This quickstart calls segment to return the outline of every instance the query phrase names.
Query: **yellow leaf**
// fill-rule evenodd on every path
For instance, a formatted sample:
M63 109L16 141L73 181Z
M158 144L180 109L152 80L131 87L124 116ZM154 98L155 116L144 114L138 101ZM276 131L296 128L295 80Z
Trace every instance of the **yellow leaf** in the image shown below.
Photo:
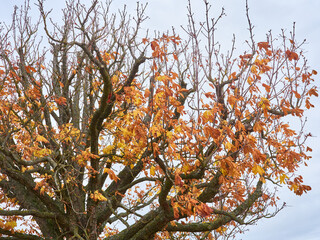
M227 150L231 150L233 146L232 143L228 142L225 144L225 147Z
M106 147L103 149L103 154L110 154L114 148L114 146L112 145L110 145Z
M255 74L257 73L257 68L254 64L251 68L251 72Z
M43 195L45 191L45 187L43 185L40 190L40 194Z
M175 130L175 133L181 133L182 131L182 129L180 125L179 125L175 128L174 132Z
M261 175L265 173L265 172L262 167L258 166L260 165L256 165L252 168L252 172L255 174L257 174Z
M155 166L152 165L150 169L150 173L153 177L155 174Z
M37 150L33 152L34 156L37 157L42 157L50 155L52 152L50 149L39 149L41 150Z
M95 201L107 201L107 198L103 196L100 192L99 193L97 189L93 194L90 195L91 198Z
M171 139L173 135L174 134L170 131L167 131L166 135L168 139Z
M228 171L223 168L220 168L221 173L225 176L227 175Z
M142 102L142 99L138 97L134 98L134 103L136 106L140 106Z
M270 109L270 104L269 99L262 97L260 102L261 106L262 109L266 110Z
M126 144L125 144L121 142L120 141L117 145L118 148L122 150L123 149L127 147Z
M5 228L9 230L10 230L17 226L17 223L14 221L10 221L5 223Z
M106 198L100 193L97 194L97 199L100 201L107 201L107 198Z
M181 170L182 172L186 173L191 169L189 164L187 163L185 164L184 164Z
M298 185L296 184L292 184L289 188L290 190L295 191L298 189Z
M285 179L289 179L287 175L286 174L282 174L280 177L280 184L284 184L285 183Z
M203 118L206 122L209 121L210 118L212 118L212 114L211 111L207 110L203 113Z
M41 142L48 143L50 142L44 137L40 135L37 135L36 140L37 142Z
M113 83L117 83L119 79L117 75L113 75L111 79L111 80Z

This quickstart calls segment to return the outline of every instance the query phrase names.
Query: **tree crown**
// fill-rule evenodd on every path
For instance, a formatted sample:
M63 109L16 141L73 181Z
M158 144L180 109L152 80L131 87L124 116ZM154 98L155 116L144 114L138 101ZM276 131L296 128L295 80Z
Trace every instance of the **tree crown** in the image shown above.
M63 12L63 25L53 23L40 0L38 6L42 18L34 25L30 19L28 3L20 13L15 12L12 24L1 29L0 36L0 180L1 208L0 234L12 239L216 239L233 234L246 225L254 223L261 218L274 216L282 207L277 205L277 196L268 188L272 185L286 185L298 196L311 189L296 172L299 166L307 161L311 150L305 143L310 134L303 132L305 110L312 108L311 97L318 96L313 77L318 73L308 67L300 42L296 42L294 29L288 38L283 31L277 39L268 33L265 40L256 43L253 36L253 28L247 12L250 37L247 50L239 56L234 56L234 47L226 54L221 54L214 34L218 22L224 12L215 20L210 19L208 1L204 1L206 9L204 22L197 26L189 4L189 25L184 29L189 39L181 39L176 32L141 36L141 25L145 19L145 6L138 4L135 18L130 18L125 9L117 15L110 13L110 2L103 4L96 1L89 7L70 1ZM40 26L44 29L45 48L36 36ZM288 122L297 119L301 124L300 129L293 129ZM270 206L275 212L269 213Z

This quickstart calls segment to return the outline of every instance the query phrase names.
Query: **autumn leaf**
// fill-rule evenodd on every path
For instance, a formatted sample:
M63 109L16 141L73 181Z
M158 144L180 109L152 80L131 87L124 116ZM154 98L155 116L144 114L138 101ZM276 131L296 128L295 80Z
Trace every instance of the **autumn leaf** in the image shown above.
M298 54L289 50L287 50L286 53L286 55L290 61L294 60L298 60L299 58Z
M65 97L58 97L60 98L56 98L55 101L58 105L66 106L67 105L67 101Z
M153 51L154 51L159 48L159 45L157 41L152 41L151 43L151 47Z
M267 93L268 92L269 94L271 87L270 86L266 84L262 84L262 85L265 89Z
M49 143L49 141L44 137L40 135L37 135L36 137L36 141L39 142Z
M114 171L109 168L104 168L104 173L107 173L108 174L110 179L115 181L116 182L120 179L114 172Z
M45 186L42 186L40 189L40 194L43 195L44 195L46 189Z
M179 219L179 204L176 202L175 202L172 207L173 208L174 216L175 219Z
M307 93L307 95L311 96L313 95L317 97L318 97L318 90L315 88L311 88Z
M259 121L255 123L253 127L253 130L256 132L260 132L264 130L263 124Z
M155 167L153 164L150 169L150 173L153 177L155 174Z
M307 146L306 151L312 152L312 148L308 147Z
M301 96L298 92L294 91L291 91L294 93L295 97L299 99L300 97L301 99Z
M17 226L17 222L15 221L9 221L5 223L4 228L8 230L12 230L13 229Z
M35 150L33 151L33 155L36 157L44 157L49 155L53 152L52 151L51 149L38 149L40 150Z
M97 189L95 192L90 194L90 197L95 201L107 201L107 198L102 195Z
M103 154L110 154L115 147L116 146L110 145L109 145L103 149Z
M270 103L269 99L262 97L260 102L261 106L262 109L265 110L269 110L270 108Z
M308 98L307 98L305 102L305 105L307 109L309 109L314 107L313 103L312 105L311 103Z
M233 147L232 143L229 142L228 141L225 145L226 150L230 151L230 149L231 151Z
M256 164L252 169L253 174L254 174L257 175L255 174L263 175L265 172L263 168Z
M35 68L31 66L26 66L25 68L27 72L27 73L31 73L34 72L32 73L37 72Z
M290 179L289 178L286 174L282 174L280 177L280 184L284 184L286 179Z
M207 217L211 215L213 211L214 210L210 208L207 204L203 203L201 203L197 208L197 210L198 214L202 217Z
M264 49L266 52L270 46L268 42L259 42L258 44L258 48L261 49L259 50Z
M177 186L181 186L179 187L183 186L183 182L181 177L180 176L178 172L176 172L175 177L175 185Z

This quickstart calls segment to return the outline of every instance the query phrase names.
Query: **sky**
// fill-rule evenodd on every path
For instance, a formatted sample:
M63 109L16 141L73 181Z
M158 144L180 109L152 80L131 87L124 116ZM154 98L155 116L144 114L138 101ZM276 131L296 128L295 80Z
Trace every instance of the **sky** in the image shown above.
M313 99L315 108L307 113L308 122L305 130L312 133L313 137L309 141L309 146L313 147L312 157L308 167L303 167L298 171L304 178L304 182L312 187L312 191L302 196L297 196L284 187L279 190L280 201L287 203L287 207L274 218L262 220L255 226L250 227L248 232L242 235L238 235L235 239L250 240L281 240L285 239L294 240L318 240L320 235L320 158L320 149L317 144L320 140L320 99ZM320 50L319 46L320 32L320 0L267 0L261 1L249 0L250 15L251 21L255 27L254 32L256 42L265 41L265 34L271 29L274 35L280 34L282 28L288 33L292 28L292 24L296 21L296 35L298 40L307 39L307 43L304 47L310 66L320 73ZM218 26L218 40L225 47L230 47L232 35L236 34L236 47L240 50L245 47L245 41L249 35L247 28L245 12L245 0L223 0L215 1L211 0L213 16L217 16L223 5L227 15L223 18ZM152 30L167 31L173 25L178 32L182 31L180 26L187 23L187 0L141 0L142 4L148 2L147 13L149 19L143 26ZM0 13L0 21L10 21L13 5L21 5L24 0L0 0L1 4ZM113 7L117 8L127 3L129 12L133 12L137 1L113 0ZM202 0L192 0L193 8L196 16L201 17L204 12L204 5ZM63 0L47 1L46 2L47 9L53 8L57 10L64 4ZM319 86L320 75L315 78L315 84ZM82 0L84 4L90 0Z

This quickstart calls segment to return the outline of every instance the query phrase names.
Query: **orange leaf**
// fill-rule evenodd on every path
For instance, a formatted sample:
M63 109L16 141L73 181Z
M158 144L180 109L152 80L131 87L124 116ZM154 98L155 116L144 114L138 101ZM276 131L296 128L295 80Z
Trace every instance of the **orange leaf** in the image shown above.
M30 66L26 66L25 68L27 72L27 73L36 72L36 69Z
M300 97L301 99L301 96L298 92L294 91L291 91L294 93L295 97L299 99Z
M176 173L175 176L175 185L178 186L183 186L183 182L182 179L178 173Z
M289 50L286 51L286 56L288 57L289 61L294 60L298 60L299 58L298 54Z
M113 179L116 183L120 178L118 178L116 174L115 175L114 171L109 168L104 168L104 173L108 173L109 176L112 181Z
M176 201L173 205L174 218L177 219L179 218L179 208L178 210L179 205Z
M202 204L198 207L197 211L201 217L205 217L210 216L213 211L207 204L203 203L200 203Z
M158 47L159 49L159 43L158 45L157 41L152 41L151 43L151 47L153 51L157 49Z
M65 97L58 97L60 98L56 98L55 101L58 105L62 105L66 106L67 105L67 101Z
M312 148L308 147L307 146L306 151L308 151L312 152Z
M44 195L45 189L45 187L43 185L40 189L40 195Z
M317 97L318 97L317 89L315 87L311 89L307 92L307 95L312 96L313 95Z
M267 51L270 46L268 42L260 42L259 41L258 46L260 50L262 49L265 49Z
M262 84L262 85L266 90L269 94L271 87L270 86L266 84Z
M315 105L311 104L311 101L310 103L309 98L307 98L305 102L305 105L307 109L313 108L314 106Z

